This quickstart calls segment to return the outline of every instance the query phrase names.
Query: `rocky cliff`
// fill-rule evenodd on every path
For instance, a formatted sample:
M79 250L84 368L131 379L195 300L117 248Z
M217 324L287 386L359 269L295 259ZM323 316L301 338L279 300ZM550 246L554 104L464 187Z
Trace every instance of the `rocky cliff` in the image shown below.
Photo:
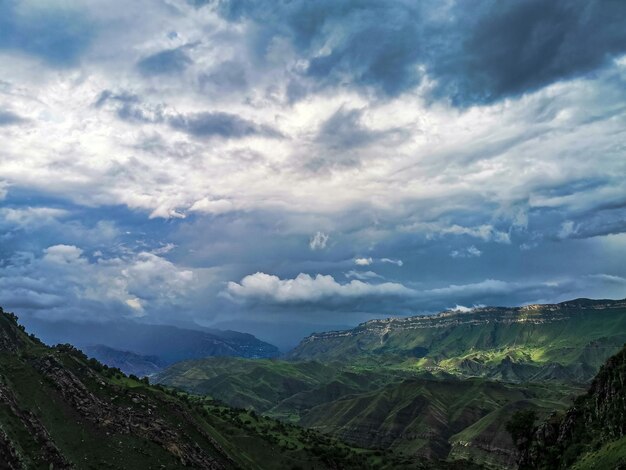
M597 375L586 394L579 397L570 409L562 415L554 415L547 421L536 428L529 444L521 456L520 469L545 469L596 468L626 468L626 443L623 439L626 434L626 345L620 352L609 359ZM606 462L601 465L598 463L601 458ZM612 467L604 467L610 461Z

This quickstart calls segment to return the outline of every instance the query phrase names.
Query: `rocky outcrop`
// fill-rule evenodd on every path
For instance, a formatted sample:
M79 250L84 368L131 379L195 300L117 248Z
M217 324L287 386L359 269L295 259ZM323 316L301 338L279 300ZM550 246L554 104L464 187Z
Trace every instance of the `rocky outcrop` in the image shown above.
M21 460L15 447L5 432L0 429L0 469L15 470L25 470L25 466Z
M577 399L574 405L561 417L554 415L535 430L530 443L520 457L520 469L563 469L570 468L577 458L589 451L594 450L609 442L615 441L626 435L626 347L620 352L609 359L593 381L588 392Z
M50 355L36 361L35 366L54 386L61 394L63 398L72 408L89 421L113 433L124 434L132 434L151 441L159 445L177 457L182 465L203 469L218 469L223 468L221 464L201 450L197 445L191 444L192 440L171 428L166 422L153 416L154 404L148 404L146 398L139 394L132 394L129 398L144 411L140 411L133 407L121 407L99 398L89 391L79 378L66 368L54 356ZM142 402L147 403L142 407Z
M72 469L71 464L66 460L57 447L45 427L41 422L32 412L21 409L19 406L16 398L10 389L0 384L0 404L7 406L12 415L19 420L23 427L28 433L37 443L41 447L40 454L41 459L52 466L56 469ZM0 456L6 456L9 468L21 469L23 466L19 458L17 451L6 434L0 431Z

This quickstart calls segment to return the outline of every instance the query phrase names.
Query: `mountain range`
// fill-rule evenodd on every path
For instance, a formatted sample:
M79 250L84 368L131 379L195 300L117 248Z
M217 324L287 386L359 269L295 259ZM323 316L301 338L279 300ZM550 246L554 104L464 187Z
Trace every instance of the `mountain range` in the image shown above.
M81 323L65 321L45 321L29 318L25 324L29 330L48 345L69 343L78 347L89 355L108 365L119 368L126 373L141 376L153 374L164 367L179 361L212 356L224 356L254 358L263 358L279 356L278 348L257 338L250 334L227 330L203 328L196 325L195 329L166 325L146 324L128 320L101 323L85 322Z
M541 418L568 407L572 398L582 392L607 358L618 351L626 341L626 301L577 299L559 304L529 306L518 308L477 308L467 312L443 312L438 315L368 321L353 329L311 335L280 360L249 360L233 358L207 358L174 364L154 377L155 381L194 393L213 397L235 406L249 408L281 420L317 430L358 446L389 448L414 455L448 460L467 459L492 468L513 468L519 455L504 425L517 410L532 409Z

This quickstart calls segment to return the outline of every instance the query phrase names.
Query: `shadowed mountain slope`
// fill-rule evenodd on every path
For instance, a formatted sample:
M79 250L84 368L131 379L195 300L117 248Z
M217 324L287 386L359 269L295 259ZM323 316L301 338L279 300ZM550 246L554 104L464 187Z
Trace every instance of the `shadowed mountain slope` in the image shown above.
M520 469L611 469L626 469L626 345L619 353L609 359L594 379L587 393L577 398L573 406L563 414L556 414L536 429L526 450L523 454L520 463Z

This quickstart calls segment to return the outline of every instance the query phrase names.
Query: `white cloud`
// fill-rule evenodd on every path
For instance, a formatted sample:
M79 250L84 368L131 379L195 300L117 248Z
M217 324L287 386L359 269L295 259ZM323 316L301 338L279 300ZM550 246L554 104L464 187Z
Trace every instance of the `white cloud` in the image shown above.
M366 258L356 258L354 261L355 264L359 266L365 266L370 265L373 263L373 259L370 257Z
M459 250L454 250L450 252L450 256L454 258L467 258L480 257L483 252L473 245L467 248Z
M81 257L84 250L72 245L62 245L56 245L49 247L44 250L44 255L43 260L48 262L60 264L70 264L84 262L85 260Z
M2 222L21 227L38 226L43 226L69 215L69 211L62 209L46 207L22 207L20 208L0 208L0 223Z
M374 296L397 296L404 297L414 295L414 291L400 284L388 282L379 284L372 284L356 280L343 284L338 283L332 276L319 274L313 277L302 273L293 279L281 279L277 276L259 272L245 277L239 283L229 282L227 286L226 293L235 299L263 299L278 303L291 303L312 302L335 298L360 298Z
M207 198L202 199L197 201L192 204L189 210L193 212L200 212L204 213L215 214L215 215L229 212L234 210L234 206L232 202L228 200L222 199L215 200L211 200Z
M447 225L439 223L416 223L403 228L403 230L410 231L416 231L424 233L431 237L446 235L465 235L480 239L484 241L491 241L499 243L510 244L510 237L509 233L496 229L493 225L485 224L473 227L462 226L457 224ZM516 216L513 223L517 223L517 216Z
M176 245L172 243L168 243L156 249L152 250L152 254L159 255L166 254L173 250L178 245ZM95 252L93 256L96 256Z
M309 246L311 250L322 250L326 248L329 239L329 235L319 231L310 239Z
M558 233L558 237L562 239L570 238L571 237L577 233L577 228L574 222L569 220L562 223Z
M449 309L450 311L462 313L468 313L473 311L475 309L471 307L466 307L461 305L457 305L453 308Z
M400 267L403 266L403 261L399 259L381 258L380 262L386 263L393 264Z
M365 280L380 279L384 279L384 277L372 271L361 271L351 270L343 274L348 278L353 278L365 281Z
M41 259L29 254L13 258L8 266L0 266L0 304L23 309L42 310L42 314L96 319L107 315L116 316L124 313L124 306L128 306L127 314L138 315L165 309L171 313L191 293L200 288L193 270L182 268L152 253L143 252L119 257L98 257L94 262L83 256L83 250L76 246L60 244L46 248Z

